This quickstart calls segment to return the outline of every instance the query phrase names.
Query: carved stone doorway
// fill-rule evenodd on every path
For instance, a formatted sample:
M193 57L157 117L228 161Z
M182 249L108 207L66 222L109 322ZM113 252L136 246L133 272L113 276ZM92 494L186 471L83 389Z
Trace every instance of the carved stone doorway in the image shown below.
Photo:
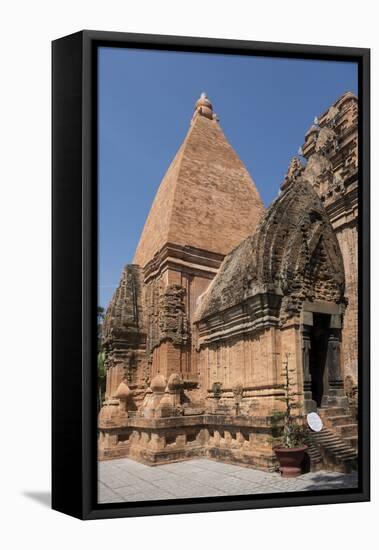
M308 303L304 309L302 330L303 350L304 405L306 412L315 411L320 407L341 406L345 404L343 387L340 349L342 320L341 315L336 306L318 303Z
M328 395L328 367L327 363L328 359L328 345L330 326L330 315L320 314L313 314L313 325L310 332L309 366L311 382L311 399L315 402L317 407L321 407L324 395Z

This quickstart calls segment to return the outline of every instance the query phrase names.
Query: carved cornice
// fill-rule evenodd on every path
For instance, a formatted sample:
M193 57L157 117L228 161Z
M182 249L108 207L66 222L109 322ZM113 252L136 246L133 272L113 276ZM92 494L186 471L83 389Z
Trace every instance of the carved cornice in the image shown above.
M356 181L356 185L352 184L348 190L344 193L326 194L326 196L321 198L323 201L327 212L333 227L337 231L341 230L341 228L351 224L356 225L358 218L358 186Z
M161 249L146 265L144 269L144 283L160 275L168 268L193 272L195 274L200 272L202 276L208 276L212 279L217 272L224 258L223 255L188 246L183 246L171 243L167 243Z
M273 326L278 326L279 322L279 314L282 297L274 294L258 294L247 299L243 303L222 312L213 315L197 323L199 333L198 344L199 348L205 345L242 335L243 334L253 334L259 330Z

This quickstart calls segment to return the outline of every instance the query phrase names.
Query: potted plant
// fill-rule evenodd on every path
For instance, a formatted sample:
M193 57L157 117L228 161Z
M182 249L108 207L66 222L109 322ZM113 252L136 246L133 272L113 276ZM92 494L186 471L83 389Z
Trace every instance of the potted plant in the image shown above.
M290 381L290 373L295 372L294 369L289 369L288 353L283 367L284 380L284 384L280 386L284 391L284 397L277 398L285 403L285 408L284 412L275 412L273 416L273 421L282 420L282 431L279 445L274 447L274 450L280 466L279 469L283 477L295 477L301 474L301 466L305 456L306 451L308 447L304 444L306 437L306 429L301 416L293 414L294 409L301 410L301 404L298 399L298 396L303 394L291 390L295 384Z

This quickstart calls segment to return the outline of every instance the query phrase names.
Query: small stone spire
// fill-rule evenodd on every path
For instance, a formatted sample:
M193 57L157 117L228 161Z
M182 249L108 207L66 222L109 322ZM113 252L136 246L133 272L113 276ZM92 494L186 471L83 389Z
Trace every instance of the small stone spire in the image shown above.
M193 117L194 119L196 115L200 115L212 120L213 119L215 118L215 114L213 112L213 107L205 92L203 92L200 96L195 105L195 109Z
M283 182L281 186L281 190L283 191L285 189L301 174L303 170L303 166L300 160L297 156L294 156L291 160L288 169L287 173Z

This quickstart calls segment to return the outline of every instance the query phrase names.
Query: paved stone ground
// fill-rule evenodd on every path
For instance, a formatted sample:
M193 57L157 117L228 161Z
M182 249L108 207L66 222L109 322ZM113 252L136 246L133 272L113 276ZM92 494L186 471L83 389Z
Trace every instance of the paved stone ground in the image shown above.
M128 459L118 459L99 463L99 503L126 502L181 498L272 493L343 488L353 488L357 486L357 473L347 474L321 471L313 473L309 473L293 479L282 479L279 473L269 473L205 459L199 459L153 467L147 466Z

